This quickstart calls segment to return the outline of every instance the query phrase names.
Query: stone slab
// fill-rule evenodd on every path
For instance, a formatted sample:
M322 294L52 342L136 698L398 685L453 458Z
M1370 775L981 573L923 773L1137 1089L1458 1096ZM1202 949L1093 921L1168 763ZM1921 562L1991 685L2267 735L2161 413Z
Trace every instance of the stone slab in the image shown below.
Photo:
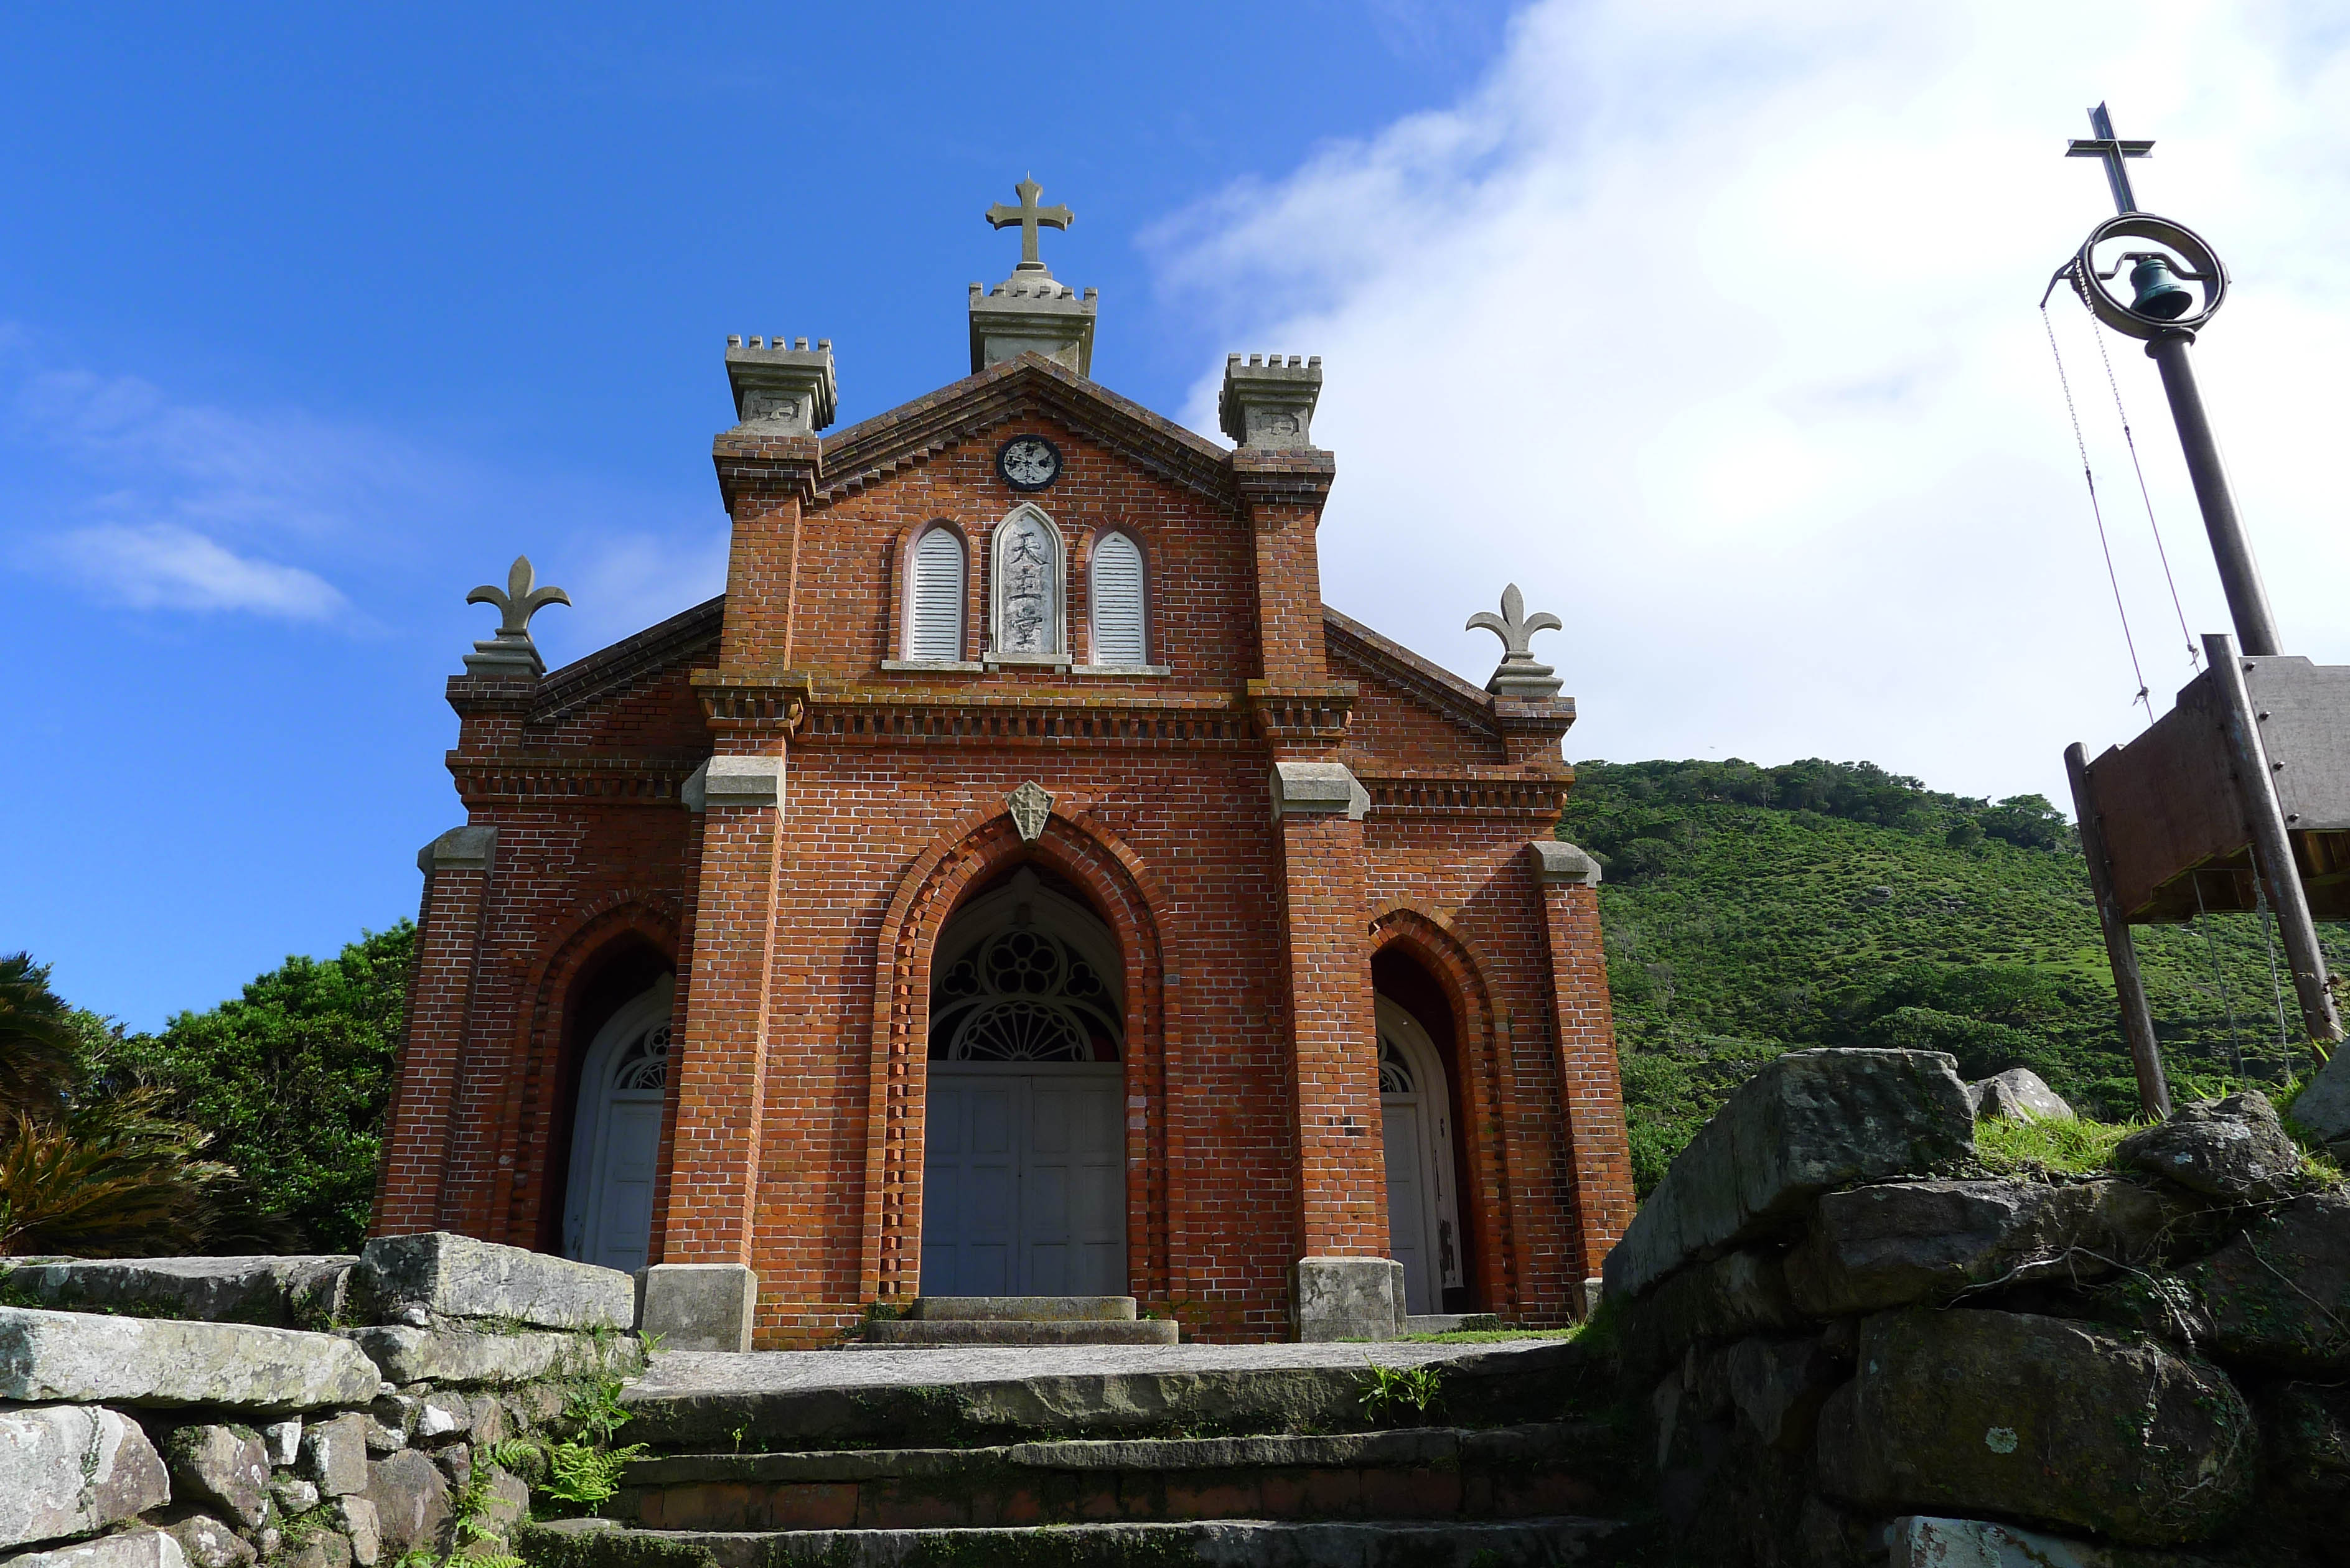
M1621 1336L1625 1362L1637 1375L1649 1376L1679 1359L1690 1345L1740 1339L1753 1334L1798 1330L1809 1324L1792 1301L1778 1252L1749 1249L1731 1252L1670 1275L1638 1309L1622 1315Z
M1139 1315L1136 1298L1129 1295L1084 1295L1078 1296L920 1297L907 1317L921 1321L1135 1321Z
M2095 1545L1988 1521L1911 1515L1895 1519L1887 1528L1886 1538L1889 1552L1888 1568L2114 1568L2110 1554Z
M23 1264L0 1272L0 1287L59 1310L101 1310L131 1315L239 1323L268 1326L324 1328L344 1306L346 1283L358 1257L321 1254L46 1261Z
M1405 1333L1409 1334L1425 1334L1469 1332L1498 1332L1505 1326L1498 1314L1482 1313L1409 1314L1405 1321Z
M822 1563L827 1568L889 1568L931 1563L1019 1563L1048 1568L1190 1563L1222 1568L1552 1568L1595 1560L1601 1542L1620 1527L1609 1521L1568 1517L1488 1522L1302 1522L1236 1521L881 1531L799 1531L783 1534L702 1531L644 1532L578 1521L573 1529L535 1528L526 1532L525 1555L546 1568L615 1568L653 1561L658 1543L707 1552L717 1568L765 1568L794 1563Z
M871 1321L863 1330L863 1345L928 1346L1125 1345L1177 1345L1180 1328L1172 1319L1029 1320L1025 1321L903 1319Z
M7 1558L7 1568L188 1568L187 1560L177 1539L161 1530L142 1529L120 1532L94 1540Z
M72 1405L0 1411L0 1549L92 1532L168 1501L172 1493L163 1463L139 1426L113 1410Z
M246 1568L258 1555L255 1547L238 1536L228 1523L206 1514L194 1513L171 1522L164 1528L178 1542L191 1568Z
M352 1305L382 1324L416 1324L413 1314L423 1313L432 1323L445 1319L487 1319L554 1329L631 1329L635 1326L636 1286L630 1274L443 1231L404 1236L379 1238L366 1243L351 1281Z
M2220 1354L2274 1368L2322 1375L2350 1375L2350 1197L2329 1192L2298 1197L2182 1274L2204 1323L2205 1335Z
M658 1336L665 1350L746 1353L751 1347L757 1289L756 1276L747 1265L722 1263L654 1265L642 1272L639 1323L645 1335Z
M1676 1158L1603 1265L1607 1293L1623 1302L1642 1294L1682 1264L1787 1225L1814 1197L1855 1183L1927 1176L1952 1167L1971 1149L1973 1112L1952 1056L1932 1052L1853 1049L1789 1052L1748 1078Z
M627 1437L666 1448L732 1449L738 1428L775 1447L934 1447L945 1444L998 1444L1027 1438L1147 1436L1180 1432L1273 1433L1365 1427L1360 1394L1369 1366L1441 1366L1446 1419L1503 1422L1548 1418L1611 1397L1614 1373L1605 1357L1575 1341L1529 1340L1480 1345L1354 1344L891 1350L664 1355L621 1396L634 1417Z
M368 1402L381 1381L375 1366L348 1341L337 1335L261 1326L133 1318L0 1306L0 1400L109 1402L151 1407L204 1405L273 1413Z
M249 1429L221 1424L199 1424L173 1431L165 1448L176 1499L182 1502L214 1503L246 1529L256 1529L265 1521L271 1467L264 1440Z
M1820 1417L1816 1469L1823 1492L1866 1511L1998 1515L2055 1530L2084 1530L2129 1545L2162 1546L2204 1538L2251 1497L2259 1446L2251 1408L2226 1376L2208 1364L2190 1362L2158 1344L2118 1337L2067 1319L1954 1308L1882 1314L1865 1320L1859 1336L1856 1376L1830 1397Z
M403 1385L413 1382L507 1385L604 1368L624 1376L643 1366L642 1347L633 1337L617 1336L601 1348L587 1334L536 1331L501 1333L459 1328L427 1329L380 1325L339 1331L340 1337L364 1353L384 1380Z

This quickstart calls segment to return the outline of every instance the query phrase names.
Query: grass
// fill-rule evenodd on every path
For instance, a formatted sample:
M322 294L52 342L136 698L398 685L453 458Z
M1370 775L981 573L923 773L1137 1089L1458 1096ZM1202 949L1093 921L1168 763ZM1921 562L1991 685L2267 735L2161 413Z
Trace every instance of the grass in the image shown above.
M1564 1328L1531 1329L1468 1330L1432 1334L1415 1334L1403 1336L1403 1343L1426 1344L1487 1344L1535 1339L1567 1339L1575 1337L1582 1332L1581 1324Z
M2002 1117L1982 1119L1976 1124L1974 1142L1978 1161L1996 1175L2023 1177L2093 1174L2113 1168L2115 1150L2122 1140L2139 1127L2134 1124L2054 1118L2042 1120Z

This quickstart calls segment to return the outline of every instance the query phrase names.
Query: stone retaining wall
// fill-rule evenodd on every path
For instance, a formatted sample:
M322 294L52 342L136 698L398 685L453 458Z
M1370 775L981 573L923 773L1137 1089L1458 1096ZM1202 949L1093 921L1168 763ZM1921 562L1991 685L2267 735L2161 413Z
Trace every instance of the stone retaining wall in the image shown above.
M466 1501L488 1533L474 1550L503 1552L502 1536L525 1512L527 1489L485 1459L489 1444L561 1426L567 1391L586 1374L634 1372L643 1365L630 1276L445 1233L378 1239L358 1256L0 1261L0 1568L241 1568L258 1562L296 1568L386 1568L414 1550L444 1555Z
M2192 1106L2124 1141L2111 1174L2030 1181L1991 1178L1972 1158L1972 1110L1951 1058L1933 1053L1820 1050L1785 1056L1744 1085L1669 1170L1607 1264L1607 1298L1628 1376L1647 1418L1669 1530L1690 1562L1872 1568L1957 1564L2154 1568L2158 1563L2350 1563L2350 1194L2305 1169L2270 1103L2255 1093Z

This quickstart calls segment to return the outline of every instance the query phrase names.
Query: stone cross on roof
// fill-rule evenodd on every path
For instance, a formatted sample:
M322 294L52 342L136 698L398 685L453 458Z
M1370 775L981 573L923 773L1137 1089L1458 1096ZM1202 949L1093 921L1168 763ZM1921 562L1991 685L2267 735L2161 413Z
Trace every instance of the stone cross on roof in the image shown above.
M2126 159L2150 157L2153 140L2122 140L2116 136L2106 105L2101 103L2088 112L2095 135L2092 139L2075 139L2068 141L2067 157L2096 157L2103 161L2117 213L2125 214L2138 211L2126 171Z
M984 214L988 222L998 230L1017 224L1022 230L1022 257L1017 270L1041 272L1047 271L1039 255L1039 228L1049 227L1066 231L1073 221L1073 213L1065 204L1041 208L1036 202L1042 190L1030 174L1014 187L1022 201L1017 208L999 202L991 206Z

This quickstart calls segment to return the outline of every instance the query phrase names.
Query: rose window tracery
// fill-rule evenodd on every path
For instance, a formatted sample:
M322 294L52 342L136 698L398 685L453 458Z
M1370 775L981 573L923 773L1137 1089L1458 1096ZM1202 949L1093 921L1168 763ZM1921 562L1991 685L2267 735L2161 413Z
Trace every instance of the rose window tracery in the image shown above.
M1115 1062L1121 1058L1122 1024L1107 987L1092 964L1051 932L1024 924L983 938L944 967L936 983L931 1030L931 1060L958 1062Z

